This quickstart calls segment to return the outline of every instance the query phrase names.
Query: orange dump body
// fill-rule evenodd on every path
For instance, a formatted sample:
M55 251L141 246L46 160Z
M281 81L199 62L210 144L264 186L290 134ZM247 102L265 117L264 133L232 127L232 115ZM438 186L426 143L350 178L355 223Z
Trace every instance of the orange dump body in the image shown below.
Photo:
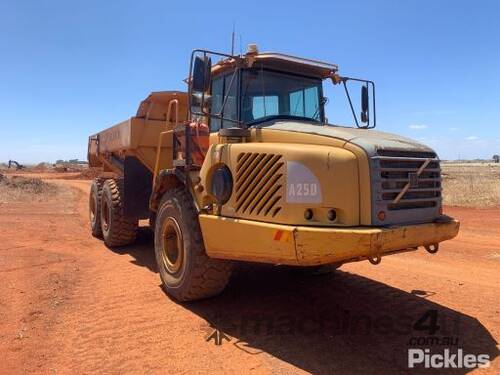
M163 92L154 92L141 102L135 116L89 137L88 152L89 165L93 167L102 167L106 170L120 173L119 169L110 162L114 157L122 159L127 156L135 156L150 172L154 170L157 159L158 146L160 146L161 156L159 160L159 169L173 168L173 129L176 124L187 123L188 93L176 91L167 91ZM166 133L161 138L161 144L159 144L161 133Z

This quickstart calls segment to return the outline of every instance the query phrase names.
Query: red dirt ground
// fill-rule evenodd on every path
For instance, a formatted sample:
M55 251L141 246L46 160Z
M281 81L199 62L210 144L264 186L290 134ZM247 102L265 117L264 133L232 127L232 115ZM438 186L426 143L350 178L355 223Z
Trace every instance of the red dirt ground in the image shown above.
M428 336L425 332L414 330L413 325L426 311L436 310L440 327L436 337L458 339L457 346L451 346L451 352L461 347L465 353L486 353L494 360L490 368L478 372L500 373L497 342L500 337L500 209L483 210L447 208L446 213L461 220L462 228L458 238L442 244L439 254L432 255L422 251L386 257L378 267L365 262L345 265L334 274L311 277L298 276L283 268L257 265L240 265L226 291L220 297L195 303L179 304L164 294L156 271L151 234L144 227L136 245L111 250L90 235L87 217L87 197L90 181L55 180L70 188L53 202L0 204L0 373L199 373L203 372L276 373L339 373L356 374L407 373L407 348L419 346L409 342L414 336ZM212 331L215 326L227 336L219 346L205 339ZM448 346L433 345L430 351L438 353ZM463 369L454 373L466 373L471 370Z

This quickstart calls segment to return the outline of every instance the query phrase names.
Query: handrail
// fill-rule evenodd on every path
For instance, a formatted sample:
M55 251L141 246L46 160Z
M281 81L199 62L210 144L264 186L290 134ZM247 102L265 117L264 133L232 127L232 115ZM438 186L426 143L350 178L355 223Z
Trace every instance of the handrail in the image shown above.
M156 155L156 159L153 177L153 191L156 182L156 178L158 174L160 165L161 155L161 148L163 141L164 135L168 133L171 129L170 124L170 118L172 107L175 103L175 111L174 126L171 128L175 128L178 124L179 107L179 103L178 99L173 99L169 101L167 113L165 125L165 131L160 133L158 143Z
M170 120L170 116L172 105L174 104L176 105L175 120L174 127L177 126L178 121L179 103L178 99L173 99L169 102L168 106L166 122L167 128L166 130L168 130L168 125Z

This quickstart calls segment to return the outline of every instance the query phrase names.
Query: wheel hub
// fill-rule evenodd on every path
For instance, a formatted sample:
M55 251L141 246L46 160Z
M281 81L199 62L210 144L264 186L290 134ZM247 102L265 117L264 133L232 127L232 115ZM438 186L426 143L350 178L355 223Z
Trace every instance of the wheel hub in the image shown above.
M165 221L162 228L162 237L163 241L162 254L163 263L168 272L172 274L176 273L181 269L183 261L184 250L181 231L178 223L173 217L168 217Z

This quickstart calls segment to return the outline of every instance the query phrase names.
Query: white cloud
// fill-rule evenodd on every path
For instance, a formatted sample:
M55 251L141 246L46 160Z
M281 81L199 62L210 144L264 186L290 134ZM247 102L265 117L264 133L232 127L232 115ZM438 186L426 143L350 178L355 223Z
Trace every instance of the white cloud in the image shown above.
M429 126L425 125L421 125L415 124L417 125L409 125L409 128L415 130L420 130L425 129Z
M475 136L471 136L464 138L469 141L474 141L479 139L479 137Z

